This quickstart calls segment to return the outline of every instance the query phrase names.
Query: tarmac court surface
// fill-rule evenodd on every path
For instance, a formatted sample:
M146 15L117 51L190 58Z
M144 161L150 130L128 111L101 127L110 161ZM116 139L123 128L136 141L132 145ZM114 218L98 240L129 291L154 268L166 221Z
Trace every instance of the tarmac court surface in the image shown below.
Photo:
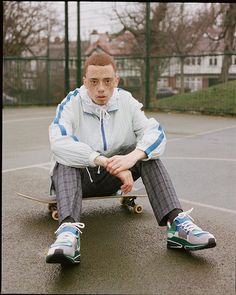
M195 223L215 236L218 244L215 248L192 252L166 249L166 227L158 227L148 198L139 198L138 203L143 204L143 214L135 214L121 207L117 199L84 201L81 222L86 223L81 238L81 265L63 268L60 264L46 264L45 258L48 248L55 240L54 234L59 224L51 218L45 204L39 204L17 197L16 192L37 195L48 193L50 183L48 174L50 165L50 154L48 136L48 128L55 114L56 107L37 107L33 108L3 109L2 205L2 294L132 294L183 295L187 294L196 295L235 295L235 279L236 173L236 118L167 113L150 113L146 115L155 117L162 125L167 135L167 147L162 159L169 173L184 210L194 209L191 214ZM142 186L141 180L135 185Z

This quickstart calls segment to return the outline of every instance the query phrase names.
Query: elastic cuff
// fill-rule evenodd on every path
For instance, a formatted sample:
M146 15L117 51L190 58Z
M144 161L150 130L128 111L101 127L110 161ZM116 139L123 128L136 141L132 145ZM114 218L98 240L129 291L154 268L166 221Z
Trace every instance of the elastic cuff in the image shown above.
M94 162L95 158L99 156L101 154L95 151L93 152L92 152L89 158L89 165L92 167L96 167L96 164Z

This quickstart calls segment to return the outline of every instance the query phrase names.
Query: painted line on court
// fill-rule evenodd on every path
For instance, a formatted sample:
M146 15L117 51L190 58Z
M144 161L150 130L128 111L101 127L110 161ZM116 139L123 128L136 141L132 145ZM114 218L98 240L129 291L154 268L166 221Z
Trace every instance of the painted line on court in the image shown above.
M43 166L51 164L51 162L46 162L44 163L36 164L32 165L17 167L18 168L13 168L2 170L2 173L12 172L14 171L27 169L32 168L46 168L44 167Z
M225 212L229 213L236 214L236 211L234 210L218 207L210 205L197 202L187 200L183 199L179 199L180 201L185 203L202 207L211 209ZM2 173L12 172L14 171L26 169L33 168L40 168L48 170L51 169L43 166L49 165L52 162L47 162L39 164L24 166L16 168L2 170Z
M169 160L201 160L205 161L203 160L210 161L224 161L232 163L230 162L236 162L236 159L222 158L210 158L194 157L163 157L160 159Z
M198 206L211 209L221 211L228 213L235 214L236 216L236 211L234 210L229 209L215 206L210 205L202 203L191 201L183 199L179 199L180 201L181 202L189 204Z
M167 160L200 160L205 161L203 160L210 161L221 161L232 162L236 162L236 159L220 158L207 158L189 157L163 157L160 159ZM14 171L27 169L37 167L35 168L40 168L48 170L51 168L49 167L43 167L51 164L51 162L44 162L46 163L41 163L32 165L24 166L13 168L2 170L2 173L12 172Z
M47 119L51 119L55 116L44 116L40 117L28 118L15 119L11 119L3 121L3 123L11 123L20 122L35 120Z
M169 142L172 142L185 139L188 138L193 138L199 136L205 135L217 132L229 129L236 128L236 125L231 125L233 126L230 126L222 128L215 129L206 131L185 136L171 139L167 140L167 144Z

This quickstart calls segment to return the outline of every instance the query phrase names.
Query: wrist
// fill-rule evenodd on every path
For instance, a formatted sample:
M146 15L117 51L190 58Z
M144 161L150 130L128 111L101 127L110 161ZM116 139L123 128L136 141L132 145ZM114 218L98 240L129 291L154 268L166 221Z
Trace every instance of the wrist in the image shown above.
M96 166L101 166L106 167L107 165L107 160L109 159L104 156L100 155L99 156L95 158L94 162Z
M132 154L132 155L135 159L137 161L147 158L147 156L145 152L139 149L137 149L133 150L130 154Z

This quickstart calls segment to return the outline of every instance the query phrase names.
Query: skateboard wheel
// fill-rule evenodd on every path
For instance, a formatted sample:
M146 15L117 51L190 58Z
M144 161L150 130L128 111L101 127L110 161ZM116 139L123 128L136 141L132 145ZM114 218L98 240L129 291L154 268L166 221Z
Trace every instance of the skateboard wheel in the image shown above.
M57 211L53 211L51 215L53 216L51 217L55 220L58 220L58 212Z
M135 204L133 208L134 212L139 214L142 213L143 209L144 208L140 205Z

